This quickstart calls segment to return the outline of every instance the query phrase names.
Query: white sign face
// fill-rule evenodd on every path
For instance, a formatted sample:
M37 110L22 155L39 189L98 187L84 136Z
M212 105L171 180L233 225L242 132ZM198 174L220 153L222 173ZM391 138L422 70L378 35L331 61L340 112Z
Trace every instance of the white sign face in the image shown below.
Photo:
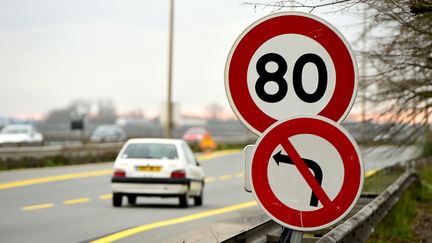
M364 167L360 157L360 151L352 137L340 125L329 119L318 116L302 116L279 121L268 128L258 140L253 149L252 162L245 166L249 169L245 178L250 178L253 195L262 209L275 221L284 226L295 230L306 231L314 231L330 226L344 217L354 206L360 196L364 179ZM248 156L248 149L244 152Z
M342 122L349 112L353 104L357 90L357 69L354 56L346 40L332 25L317 17L309 14L294 12L283 12L267 16L250 25L239 37L233 46L227 60L225 74L225 88L229 102L236 116L253 132L259 135L274 123L292 116L307 115L318 115L326 117L336 122Z
M254 54L249 65L247 78L249 91L255 104L268 115L276 120L280 120L290 116L295 116L299 114L312 115L318 114L329 102L334 92L336 81L336 75L333 63L326 49L317 42L309 37L296 34L285 34L273 38L265 42ZM282 58L269 58L267 62L262 61L269 52ZM308 55L315 55L306 60L304 65L299 66L300 61ZM281 72L280 76L274 75L266 80L263 76L277 72ZM295 69L298 74L299 82L294 82L293 78ZM260 65L264 65L263 73L259 74L258 71ZM286 94L279 97L277 93ZM259 85L263 86L261 89Z
M279 144L273 152L269 162L267 174L270 187L278 199L283 203L289 207L301 211L312 211L321 208L322 204L317 200L313 201L311 188L295 165L286 162L287 154L284 148ZM304 134L294 136L289 139L292 144L300 156L307 159L308 164L313 163L317 164L322 176L319 183L332 201L337 195L341 189L344 177L344 167L342 159L334 146L324 139L314 135ZM315 177L318 171L312 171ZM296 185L294 186L286 186L288 185Z

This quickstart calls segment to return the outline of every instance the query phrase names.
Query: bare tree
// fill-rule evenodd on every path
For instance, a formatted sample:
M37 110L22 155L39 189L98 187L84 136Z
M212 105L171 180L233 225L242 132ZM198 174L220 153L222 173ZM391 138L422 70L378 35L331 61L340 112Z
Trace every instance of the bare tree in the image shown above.
M99 99L97 102L97 112L96 116L92 117L92 121L96 123L114 123L117 117L116 112L116 110L114 102L110 99Z
M49 111L46 117L45 121L49 123L68 123L73 119L81 118L83 116L87 116L90 111L91 106L91 102L87 100L81 99L77 99L70 103L67 107L63 108L59 108Z
M373 23L363 33L375 42L365 54L376 73L369 76L367 85L371 87L374 91L368 99L377 106L378 117L396 124L405 124L393 130L395 135L405 130L404 142L413 142L419 136L413 136L425 127L428 128L432 102L432 29L431 25L432 21L431 2L413 1L400 1L368 1L369 10ZM421 122L425 126L417 126ZM412 129L407 129L408 125Z

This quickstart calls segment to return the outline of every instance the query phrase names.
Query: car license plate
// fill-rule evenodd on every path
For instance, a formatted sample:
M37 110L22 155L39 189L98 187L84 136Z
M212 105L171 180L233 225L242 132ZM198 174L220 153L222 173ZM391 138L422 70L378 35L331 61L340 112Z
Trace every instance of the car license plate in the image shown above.
M153 172L157 172L161 171L161 166L136 166L136 170L139 171Z

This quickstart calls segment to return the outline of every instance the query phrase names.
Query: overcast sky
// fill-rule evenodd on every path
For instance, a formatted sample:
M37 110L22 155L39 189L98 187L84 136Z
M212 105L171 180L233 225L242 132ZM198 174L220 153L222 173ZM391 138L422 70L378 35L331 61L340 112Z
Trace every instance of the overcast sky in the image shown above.
M80 98L95 100L99 98L113 99L119 112L125 112L135 109L141 109L145 112L158 112L166 94L168 32L168 0L73 0L0 0L0 115L43 114L52 109L66 107L72 100ZM243 30L254 21L270 13L272 9L255 8L241 4L244 0L176 0L175 13L175 23L173 91L174 101L179 103L183 111L198 111L210 103L218 103L228 109L229 107L224 89L224 68L227 55L234 41ZM323 15L318 12L314 12L339 28L350 42L354 39L356 18L331 14Z

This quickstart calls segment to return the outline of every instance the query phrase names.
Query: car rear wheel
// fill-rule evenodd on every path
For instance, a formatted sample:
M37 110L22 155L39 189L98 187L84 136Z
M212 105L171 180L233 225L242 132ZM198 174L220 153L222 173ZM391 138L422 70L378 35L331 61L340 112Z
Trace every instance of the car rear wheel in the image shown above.
M201 191L199 196L195 196L194 199L194 205L197 206L201 206L203 203L203 187L202 185Z
M203 201L203 195L199 195L201 196L194 197L194 205L197 206L201 206Z
M135 195L129 195L127 196L128 200L128 203L132 205L135 205L136 203L137 196Z
M112 202L113 206L116 207L121 207L122 205L122 195L118 193L113 193Z
M179 204L181 208L187 208L188 206L188 197L187 193L185 194L180 196L179 199Z

